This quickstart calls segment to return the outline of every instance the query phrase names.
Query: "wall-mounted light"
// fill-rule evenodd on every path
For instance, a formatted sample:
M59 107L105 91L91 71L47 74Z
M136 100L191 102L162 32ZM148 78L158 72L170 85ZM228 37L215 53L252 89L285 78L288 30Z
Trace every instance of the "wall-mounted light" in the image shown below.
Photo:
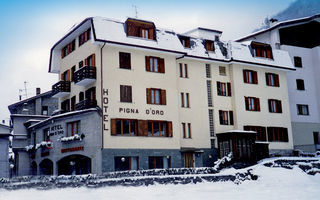
M121 159L122 162L125 162L125 158L123 156Z

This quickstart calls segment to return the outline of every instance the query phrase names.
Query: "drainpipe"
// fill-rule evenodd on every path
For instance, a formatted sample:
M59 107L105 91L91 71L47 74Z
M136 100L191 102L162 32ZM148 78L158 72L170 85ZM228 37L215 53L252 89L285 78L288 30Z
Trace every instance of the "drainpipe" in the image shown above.
M100 60L101 64L100 62L101 70L101 81L100 79L101 85L101 104L103 104L103 53L103 49L106 43L105 41L104 43L100 50ZM103 115L103 105L102 106L102 110L101 125L102 125L101 128L102 133L101 150L103 149L104 145L104 130Z

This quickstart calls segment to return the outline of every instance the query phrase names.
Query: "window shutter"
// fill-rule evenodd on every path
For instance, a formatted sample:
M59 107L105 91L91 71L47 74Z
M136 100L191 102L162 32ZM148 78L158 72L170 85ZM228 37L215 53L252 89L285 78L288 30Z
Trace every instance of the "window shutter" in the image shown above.
M255 100L256 104L257 111L260 111L260 102L259 98L255 98L256 102Z
M165 66L164 59L162 58L158 59L160 60L160 73L165 73Z
M179 68L180 72L179 70L180 74L180 77L183 77L183 64L181 63L179 63Z
M253 71L252 75L253 73L253 78L254 84L258 84L258 80L257 73L258 72L254 71Z
M61 73L61 80L64 80L64 73Z
M132 87L130 86L126 86L127 88L127 96L128 98L127 97L128 102L132 102Z
M272 127L267 127L268 140L269 142L273 141L273 138Z
M266 73L266 85L270 85L269 82L269 73Z
M233 112L234 111L229 111L229 113L230 125L234 125Z
M166 105L166 90L161 90L161 105Z
M189 65L185 64L185 78L188 78L188 66Z
M223 123L223 114L221 110L219 110L219 121L222 126Z
M148 125L146 120L138 120L138 136L146 136L144 135L148 134ZM147 127L145 130L145 124L147 124L146 127Z
M117 134L116 129L117 131L116 124L116 119L111 119L111 135L116 135Z
M288 142L288 132L287 128L282 128L283 136L284 142Z
M282 108L281 101L277 101L277 109L278 113L282 113Z
M123 93L125 93L124 86L122 85L120 85L120 102L124 102L125 98L125 94Z
M221 88L220 90L221 87L220 82L217 82L217 95L221 95Z
M275 78L276 86L280 87L279 80L279 75L276 75Z
M187 37L185 41L186 43L186 47L189 48L190 46L190 39L188 38Z
M243 77L244 83L247 83L248 82L246 78L246 70L243 70Z
M245 97L245 106L246 110L249 110L249 106L248 97Z
M149 30L149 39L155 40L153 39L155 39L154 36L154 29L152 28L150 29Z
M89 65L88 64L88 58L86 58L85 61L85 66Z
M65 81L70 81L70 70L67 70L67 80Z
M147 88L146 91L147 104L151 104L151 88Z
M168 135L169 137L173 137L172 123L170 120L168 123Z
M272 112L272 108L271 101L272 100L268 99L268 104L269 112Z
M146 56L145 58L146 64L146 71L150 71L150 56Z
M228 96L232 96L231 91L231 83L228 82L227 84L227 88Z
M95 54L92 54L92 66L90 67L95 67Z
M125 58L124 62L125 64L125 68L130 69L131 69L131 55L132 54L129 53L125 54L124 60Z

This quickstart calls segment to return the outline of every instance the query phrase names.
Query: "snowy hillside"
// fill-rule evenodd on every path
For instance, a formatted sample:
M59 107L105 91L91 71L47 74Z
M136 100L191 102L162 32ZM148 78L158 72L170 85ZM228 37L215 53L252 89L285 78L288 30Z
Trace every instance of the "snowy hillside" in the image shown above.
M0 189L0 200L7 200L21 199L26 200L38 200L43 199L50 200L57 199L61 200L68 199L73 199L82 200L93 199L97 200L104 199L130 200L132 199L145 200L172 199L176 200L181 199L253 199L266 200L274 199L281 200L294 199L305 200L303 199L314 200L319 199L320 177L320 158L275 158L265 160L259 164L251 167L239 170L231 169L227 169L213 175L218 176L232 176L244 173L248 171L257 176L258 180L242 180L238 178L237 181L224 181L212 182L203 180L197 183L181 184L164 184L154 183L154 185L133 187L131 186L114 186L94 188L84 187L75 187L71 188L43 190L41 187L30 189L11 190ZM159 175L155 177L169 177L173 175ZM194 174L191 176L203 176L203 174ZM203 172L203 170L193 170L198 173ZM181 177L188 177L188 174L181 175ZM133 178L126 177L127 180L133 180ZM140 174L140 178L145 176ZM205 176L211 176L209 173ZM136 176L135 179L140 179Z

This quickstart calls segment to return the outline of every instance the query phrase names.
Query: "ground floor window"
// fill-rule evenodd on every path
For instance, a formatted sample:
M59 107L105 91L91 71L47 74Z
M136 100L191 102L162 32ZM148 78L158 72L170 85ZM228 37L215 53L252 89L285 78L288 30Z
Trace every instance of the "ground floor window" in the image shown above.
M268 141L273 142L288 142L288 132L287 128L277 127L269 127L267 128L268 134Z
M116 156L115 158L114 156L115 170L116 171L134 170L138 170L139 168L139 157L135 157L121 156Z
M232 143L231 138L229 142L229 140L225 141L223 141L219 142L220 157L223 158L221 157L227 156L231 151L232 153Z
M149 169L164 168L170 168L171 166L171 161L170 156L151 156L151 158L150 156L148 160L149 162Z
M266 134L266 127L258 126L244 126L244 130L249 131L253 131L257 132L256 139L258 141L267 141Z
M58 175L76 175L87 174L91 173L91 159L88 157L81 155L72 155L65 157L58 161L57 163L58 171Z

